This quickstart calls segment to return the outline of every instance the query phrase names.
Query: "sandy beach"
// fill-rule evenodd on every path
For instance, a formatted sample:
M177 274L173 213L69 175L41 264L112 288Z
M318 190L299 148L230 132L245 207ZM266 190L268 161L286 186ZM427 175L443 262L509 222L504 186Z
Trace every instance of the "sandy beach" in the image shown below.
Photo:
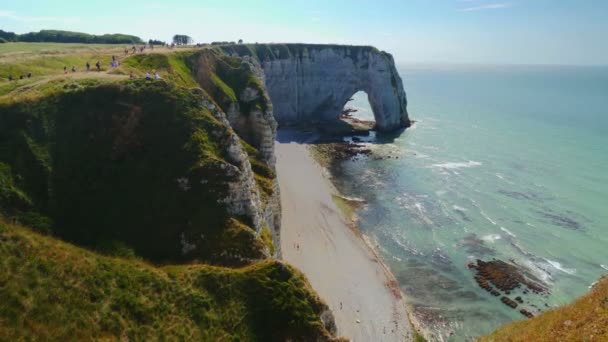
M324 174L324 169L318 165L310 155L306 143L306 137L300 133L285 131L281 131L276 145L277 169L281 193L282 215L282 244L283 258L304 272L314 288L333 311L338 329L338 335L357 341L403 341L412 339L412 329L403 300L388 285L392 278L377 256L361 237L351 230L339 209L332 199L333 186Z

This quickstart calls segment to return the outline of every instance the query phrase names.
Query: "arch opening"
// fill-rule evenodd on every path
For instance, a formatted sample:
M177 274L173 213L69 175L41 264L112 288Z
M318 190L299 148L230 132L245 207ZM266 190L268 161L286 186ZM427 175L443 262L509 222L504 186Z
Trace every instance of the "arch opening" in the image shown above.
M373 110L369 100L368 94L365 91L361 90L351 96L347 101L340 114L340 119L352 125L355 124L364 124L370 128L374 126L376 122Z

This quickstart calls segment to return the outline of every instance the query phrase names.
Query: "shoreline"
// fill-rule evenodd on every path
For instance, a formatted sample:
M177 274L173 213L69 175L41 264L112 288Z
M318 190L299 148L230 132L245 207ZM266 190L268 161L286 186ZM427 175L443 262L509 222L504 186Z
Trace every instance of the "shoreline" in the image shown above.
M407 306L396 279L373 246L368 237L358 231L354 218L348 218L335 202L334 196L341 196L331 181L327 170L314 159L308 147L315 139L309 134L293 131L280 131L276 144L277 171L281 192L281 203L283 210L281 240L283 259L299 268L307 277L313 287L327 303L334 315L338 331L336 336L342 336L354 341L368 341L373 340L394 341L413 340L421 329L418 323Z

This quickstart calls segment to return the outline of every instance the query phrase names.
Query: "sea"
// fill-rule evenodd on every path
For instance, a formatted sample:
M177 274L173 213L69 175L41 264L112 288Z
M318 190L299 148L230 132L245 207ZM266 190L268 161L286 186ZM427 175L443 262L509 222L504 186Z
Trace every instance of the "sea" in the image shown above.
M398 280L416 317L435 334L433 340L468 341L488 333L508 322L525 318L518 310L524 308L535 314L569 303L587 292L592 284L608 272L608 67L546 66L486 66L400 65L399 70L408 97L408 111L415 124L403 132L388 135L374 134L360 138L374 154L339 163L333 170L336 186L345 195L365 200L365 205L358 210L359 229L370 238ZM528 294L515 311L478 286L468 265L478 259L488 261L496 259L517 265L545 285L549 291L542 295ZM366 93L359 92L346 107L358 109L356 117L373 119ZM524 294L515 291L511 297Z

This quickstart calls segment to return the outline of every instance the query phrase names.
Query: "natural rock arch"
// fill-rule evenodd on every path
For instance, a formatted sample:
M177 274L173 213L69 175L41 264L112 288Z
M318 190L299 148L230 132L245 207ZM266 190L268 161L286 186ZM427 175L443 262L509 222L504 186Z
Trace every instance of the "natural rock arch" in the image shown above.
M365 91L374 114L377 130L388 131L409 126L406 95L400 78L391 55L371 47L328 45L288 44L288 45L267 45L271 53L265 56L259 56L265 75L265 83L274 106L275 117L279 124L290 124L306 122L319 122L337 120L347 101L358 91Z

